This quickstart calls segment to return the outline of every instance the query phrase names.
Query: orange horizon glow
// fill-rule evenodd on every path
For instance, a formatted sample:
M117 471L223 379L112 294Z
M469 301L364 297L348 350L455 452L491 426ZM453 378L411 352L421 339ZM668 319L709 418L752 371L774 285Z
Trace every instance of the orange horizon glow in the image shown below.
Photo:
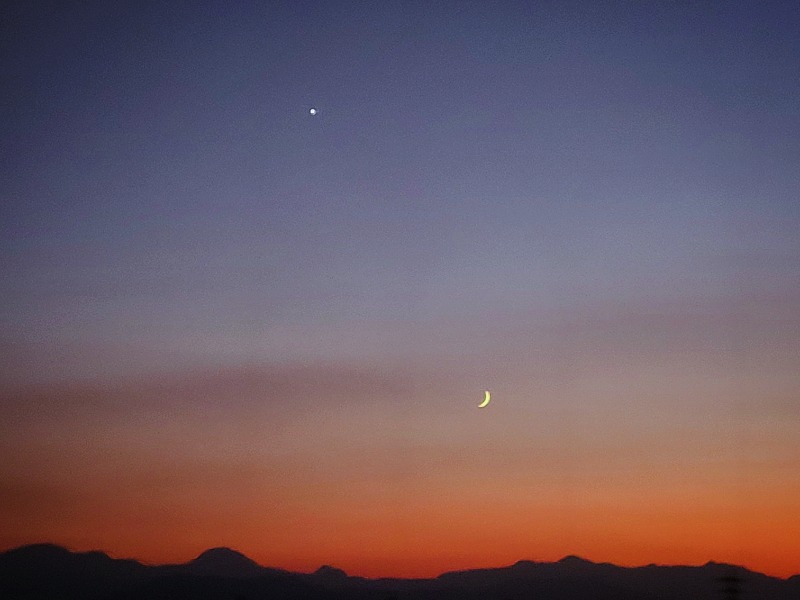
M419 428L386 430L387 416L364 404L304 415L299 430L296 422L280 424L283 434L268 424L275 420L256 405L245 420L238 413L200 422L189 412L170 421L143 425L150 412L116 421L76 408L81 436L58 437L57 423L29 425L38 434L28 440L5 438L28 448L14 459L18 475L6 479L6 508L0 546L7 548L38 542L58 543L76 551L102 550L117 558L134 558L150 564L185 563L210 547L229 546L265 566L309 573L326 563L363 577L434 577L446 571L505 566L521 560L556 561L568 555L625 566L730 563L784 579L798 572L800 516L795 509L800 484L785 476L791 461L769 465L728 454L720 440L684 437L678 446L655 437L626 437L623 430L614 445L574 435L573 428L589 426L573 420L566 426L557 418L537 427L526 443L495 444L496 436L531 422L509 394L498 393L489 411L465 407L456 419L438 402L422 408L430 427L451 433L432 445ZM794 438L782 439L777 428L771 443L778 449ZM388 420L407 423L401 413L392 413ZM141 442L129 436L144 427ZM565 436L570 446L557 445Z
M766 374L708 359L698 368L695 354L670 348L643 355L620 349L606 356L580 339L572 340L571 371L560 368L564 348L532 361L465 357L459 364L439 360L437 369L413 363L394 370L384 365L311 364L234 367L108 382L4 390L2 522L0 548L45 541L156 563L186 562L210 547L228 546L267 566L307 572L327 563L365 577L432 577L446 571L509 565L521 560L553 561L569 555L622 565L730 563L782 578L800 573L800 527L797 435L790 401L796 376L791 359L774 357ZM492 388L492 403L478 410L484 389ZM511 357L532 355L519 346ZM760 405L749 402L757 389Z

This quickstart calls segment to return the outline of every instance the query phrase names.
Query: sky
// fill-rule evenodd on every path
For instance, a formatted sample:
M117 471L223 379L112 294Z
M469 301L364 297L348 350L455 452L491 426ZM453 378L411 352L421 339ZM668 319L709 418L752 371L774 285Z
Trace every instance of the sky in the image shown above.
M800 6L795 2L277 2L21 2L4 4L0 43L0 550L43 541L156 563L187 561L209 547L229 545L265 565L309 572L326 563L363 576L434 576L446 570L508 565L520 559L557 560L568 554L625 565L730 562L782 577L800 572L800 40ZM479 410L486 389L493 400Z

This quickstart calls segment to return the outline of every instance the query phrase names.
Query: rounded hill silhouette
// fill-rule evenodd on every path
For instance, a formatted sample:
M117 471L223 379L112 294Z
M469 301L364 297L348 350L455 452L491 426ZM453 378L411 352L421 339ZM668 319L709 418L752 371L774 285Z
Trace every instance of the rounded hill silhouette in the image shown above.
M329 580L343 580L348 578L347 574L344 570L328 565L321 565L314 573L315 576L325 578Z
M188 564L190 572L199 575L206 575L220 577L249 577L261 574L264 570L260 565L240 552L224 547L217 547L205 551Z

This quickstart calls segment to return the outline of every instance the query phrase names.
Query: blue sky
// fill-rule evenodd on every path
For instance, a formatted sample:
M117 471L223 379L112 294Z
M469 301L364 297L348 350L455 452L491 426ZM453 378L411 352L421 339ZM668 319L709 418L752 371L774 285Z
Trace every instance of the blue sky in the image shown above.
M612 3L601 8L583 3L418 5L240 3L133 7L90 3L77 9L17 7L19 26L7 40L4 163L5 338L11 343L103 345L122 337L163 348L163 336L260 330L287 323L416 320L563 305L581 297L623 302L626 297L734 295L743 284L740 263L789 275L797 258L797 114L796 9L787 4L638 8Z

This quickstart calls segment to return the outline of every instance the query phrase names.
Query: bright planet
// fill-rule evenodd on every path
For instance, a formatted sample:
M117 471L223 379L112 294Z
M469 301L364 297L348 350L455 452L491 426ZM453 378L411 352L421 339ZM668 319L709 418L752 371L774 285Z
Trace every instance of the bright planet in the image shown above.
M312 116L317 114L317 109L315 108L311 108L309 111L309 112Z

